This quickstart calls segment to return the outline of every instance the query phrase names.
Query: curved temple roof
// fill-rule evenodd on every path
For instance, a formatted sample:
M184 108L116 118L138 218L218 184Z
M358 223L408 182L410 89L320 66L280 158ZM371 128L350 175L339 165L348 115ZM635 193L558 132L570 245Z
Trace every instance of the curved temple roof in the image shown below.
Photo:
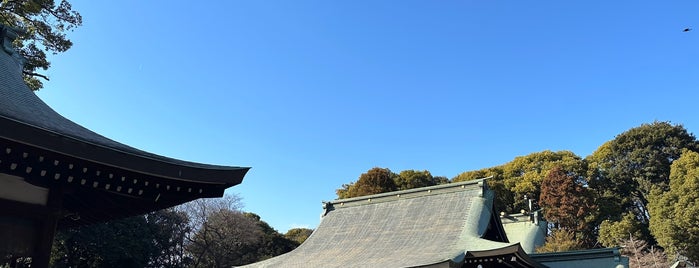
M32 92L25 84L21 75L22 63L10 43L13 33L3 27L3 49L5 53L1 53L0 68L0 137L23 143L37 146L63 154L95 162L136 172L185 181L234 185L239 184L249 167L242 167L210 165L179 160L165 157L139 150L104 137L81 126L65 118L53 110Z
M86 224L140 214L176 205L199 198L222 196L226 188L240 184L249 167L211 165L178 160L139 150L104 137L77 124L62 116L52 109L32 92L22 80L22 60L11 44L16 35L12 30L0 25L0 88L0 183L16 185L20 182L45 189L51 189L49 197L37 198L39 204L53 200L61 206L61 218L58 225L62 227ZM24 204L13 204L16 214L32 216L22 212ZM61 198L51 198L53 191ZM9 202L0 197L1 202Z
M319 226L307 240L295 250L283 255L243 267L437 267L461 267L468 251L479 251L503 248L520 247L504 242L499 242L486 239L487 233L501 231L499 224L492 224L493 215L492 208L493 193L486 188L483 180L456 183L335 201L325 203L325 213ZM501 237L499 241L507 241L505 237Z

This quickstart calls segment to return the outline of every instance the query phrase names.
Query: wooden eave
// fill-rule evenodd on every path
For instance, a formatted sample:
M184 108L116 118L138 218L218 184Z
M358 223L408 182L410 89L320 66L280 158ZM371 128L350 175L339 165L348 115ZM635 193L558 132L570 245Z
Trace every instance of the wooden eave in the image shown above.
M5 139L0 138L0 173L23 178L27 182L37 186L63 191L63 199L59 227L67 227L104 221L111 219L137 215L187 202L198 198L221 197L230 184L222 183L206 183L172 179L135 172L65 155Z
M103 165L169 179L201 183L222 184L232 186L241 183L244 176L249 169L248 167L236 167L211 165L189 162L157 156L146 152L140 152L135 149L128 151L84 140L32 125L0 115L0 137L5 139L39 148L53 152Z
M480 267L507 267L530 268L543 268L547 267L534 260L526 254L519 244L519 242L510 246L496 249L477 251L470 251L466 252L466 256L462 267L466 268L482 266Z
M226 188L240 184L249 167L211 165L179 160L143 151L112 140L87 129L57 113L28 88L22 77L22 60L11 44L16 35L8 27L0 26L0 173L15 177L33 185L49 189L49 193L60 197L57 201L60 216L58 220L58 226L70 226L91 223L140 214L176 205L199 198L222 196ZM6 206L23 209L8 202Z

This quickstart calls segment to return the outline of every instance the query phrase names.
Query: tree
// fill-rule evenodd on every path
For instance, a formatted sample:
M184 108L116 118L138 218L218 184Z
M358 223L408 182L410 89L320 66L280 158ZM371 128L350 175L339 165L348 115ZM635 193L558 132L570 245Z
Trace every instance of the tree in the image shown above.
M495 206L497 211L510 213L528 209L528 202L523 198L526 196L533 199L538 200L540 193L541 182L551 169L558 166L575 174L585 174L586 164L580 157L569 151L561 151L555 152L546 150L541 152L534 153L524 156L517 157L513 160L501 166L493 167L475 171L465 172L451 180L456 182L488 177L493 177L487 181L489 186L496 192Z
M206 220L194 235L186 249L193 255L194 261L193 267L228 267L247 264L243 258L246 253L244 249L259 242L261 235L261 231L253 219L244 215L244 213L227 209L222 209L209 214Z
M433 180L436 186L437 185L438 185L450 183L450 179L444 176L435 176L434 175Z
M67 0L62 0L57 3L53 0L6 0L0 2L0 19L4 25L21 29L20 34L14 45L25 60L23 73L26 82L31 89L37 90L43 87L43 83L37 77L49 80L47 76L36 73L38 69L46 70L50 67L50 63L47 59L46 52L55 54L66 51L71 48L72 42L66 37L66 33L83 24L82 17L77 11L72 10L71 4Z
M143 215L134 217L86 226L79 227L60 232L56 236L52 256L52 267L146 267L152 258L157 255L160 251L154 242L154 237L150 230L148 221Z
M186 250L188 255L192 260L190 267L229 267L235 265L242 265L259 261L291 251L300 244L283 236L262 220L259 215L241 210L241 199L236 195L227 195L222 198L216 199L200 199L181 205L178 209L189 215L191 231L187 238Z
M504 185L514 193L514 207L517 211L528 208L524 196L532 197L540 201L540 195L541 183L543 180L554 167L559 167L573 174L585 174L586 165L580 157L569 151L561 151L555 152L546 150L541 152L533 153L525 156L517 157L512 161L504 165ZM574 178L577 180L583 178Z
M311 235L313 231L312 229L304 228L292 228L287 231L284 235L287 239L294 241L300 245L301 244Z
M157 249L157 253L150 258L149 267L175 268L180 267L186 267L192 263L192 258L187 254L185 246L187 236L192 232L191 226L189 224L189 218L186 213L170 208L150 213L146 215L148 226L153 237L152 241L155 245Z
M621 246L630 239L640 241L649 236L647 233L643 233L648 230L643 227L641 223L633 213L626 213L621 220L617 221L606 220L601 223L599 227L599 235L598 240L604 247L614 247Z
M620 245L622 249L621 254L629 258L629 268L644 268L648 267L653 268L663 268L671 266L663 250L653 246L649 246L647 242L633 237L632 235Z
M339 198L348 198L376 194L385 192L396 191L398 188L394 180L398 175L392 172L387 168L383 168L375 167L360 175L359 179L356 182L348 184L344 184L341 189L337 189L336 192Z
M699 238L699 196L699 153L686 149L679 158L672 163L669 179L669 191L663 191L659 186L653 190L650 196L649 211L651 216L649 229L657 241L669 254L680 254L694 261L699 260Z
M186 267L190 260L184 252L185 233L189 232L188 225L188 220L185 214L171 209L166 209L144 215L65 230L57 233L52 251L52 267L59 267Z
M511 189L507 188L504 183L504 166L498 166L494 167L479 170L469 171L461 173L451 180L454 182L468 181L485 178L490 178L486 181L489 188L493 190L496 193L495 198L495 210L498 212L504 212L511 213L515 211L514 202L515 196Z
M579 184L578 175L565 171L559 167L554 167L548 174L542 182L541 187L541 193L539 203L544 212L546 220L553 224L555 229L567 230L580 235L577 237L584 241L590 239L592 231L588 223L592 222L596 215L596 207L593 203L592 197L588 189Z
M394 173L388 168L383 168L375 167L362 174L357 181L342 185L341 188L336 190L337 197L341 199L394 191L411 189L449 183L449 179L443 176L434 176L427 170L420 171L414 170L406 170L402 171L398 174Z
M589 164L588 175L590 187L599 193L598 195L606 206L601 208L602 216L601 220L607 219L617 221L624 212L633 212L646 227L650 216L647 210L648 197L652 188L657 187L661 190L667 190L671 163L679 158L683 148L699 152L699 141L681 125L673 125L668 122L654 122L631 129L619 135L613 140L604 144L587 159Z
M178 207L154 212L141 216L74 228L57 234L52 254L52 267L165 267L169 268L184 267L227 267L255 262L288 252L297 247L299 243L279 233L253 213L240 211L242 205L238 195L227 195L222 198L200 199L182 205Z
M404 170L399 173L397 177L395 177L395 183L399 191L400 190L404 190L423 187L432 186L437 184L434 178L429 171L425 170L421 171L411 170Z
M274 229L267 223L261 219L259 215L247 212L244 215L256 222L262 234L258 243L252 244L242 251L244 254L241 260L243 264L251 263L263 260L286 253L297 247L300 243L289 239Z
M577 250L583 249L583 243L575 236L574 232L562 229L558 229L553 231L546 239L546 242L540 247L535 250L539 253L554 252L559 252Z

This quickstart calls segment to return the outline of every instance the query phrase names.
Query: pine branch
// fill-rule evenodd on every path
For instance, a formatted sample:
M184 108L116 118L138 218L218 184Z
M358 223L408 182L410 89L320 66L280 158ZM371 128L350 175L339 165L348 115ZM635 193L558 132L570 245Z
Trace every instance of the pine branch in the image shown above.
M41 74L27 71L23 71L24 76L25 75L34 76L40 77L48 81L50 80L48 76Z

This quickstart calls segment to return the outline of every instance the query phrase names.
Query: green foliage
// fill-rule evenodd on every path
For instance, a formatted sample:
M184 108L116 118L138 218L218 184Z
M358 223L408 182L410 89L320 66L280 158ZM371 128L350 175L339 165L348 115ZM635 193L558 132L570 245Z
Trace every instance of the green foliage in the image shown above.
M529 154L525 156L517 157L512 161L504 165L504 184L514 195L514 207L517 211L527 208L527 204L524 198L525 195L538 200L540 195L541 183L543 180L554 167L559 167L573 174L584 174L586 166L580 157L569 151L561 151L555 152L546 150L541 152Z
M616 247L621 245L630 239L633 240L641 240L649 235L644 233L644 229L642 225L635 215L627 212L620 221L615 221L605 220L600 224L598 241L605 247Z
M656 187L650 195L649 211L651 215L650 222L650 230L659 244L671 254L681 254L693 261L699 260L699 238L699 194L699 153L685 149L680 158L672 163L669 179L669 190L663 192L661 187Z
M541 183L551 169L558 166L575 174L585 174L586 165L582 159L570 151L565 151L553 152L549 150L535 153L524 156L517 157L512 161L500 166L462 173L453 178L453 182L470 180L488 177L493 177L487 181L488 186L496 192L496 198L495 202L496 210L509 213L518 212L523 209L528 209L528 204L524 196L539 200Z
M185 267L193 262L191 257L186 254L185 249L186 238L192 231L187 214L183 212L172 209L166 209L154 212L145 215L148 223L148 228L153 237L152 242L155 246L157 250L156 254L152 256L149 262L149 266L153 267L170 268Z
M292 228L287 231L284 235L287 239L294 241L300 245L301 244L311 235L313 231L312 229L304 228Z
M234 195L228 195L223 198L213 199L200 199L183 205L175 209L168 209L154 212L141 216L67 230L57 235L52 253L52 267L164 267L168 268L185 267L227 267L255 262L288 252L297 247L299 243L277 232L255 214L240 211L240 198Z
M257 214L247 212L243 214L250 219L254 219L262 234L261 238L258 243L247 246L242 252L246 253L241 258L241 263L251 263L259 261L283 254L292 250L300 244L293 240L289 239L274 229L267 223L260 218Z
M589 223L594 220L596 213L596 207L593 203L592 196L588 189L579 184L579 177L558 167L554 167L548 174L543 181L541 187L540 205L543 209L546 220L554 224L555 228L581 233L584 240L590 237L590 233Z
M338 198L348 198L361 196L381 193L385 192L396 191L398 188L395 182L395 179L398 175L392 172L387 168L374 167L365 173L361 174L357 182L343 185L342 188L336 191Z
M434 178L429 171L425 170L421 171L411 170L404 170L399 173L397 177L394 178L398 190L403 190L424 187L436 185Z
M665 237L661 244L672 248L669 252L681 252L692 256L688 245L678 244L680 240L699 242L672 233L694 232L699 212L690 201L697 199L695 185L695 166L689 164L673 165L683 152L699 152L699 143L696 138L680 125L673 125L667 122L653 122L626 131L600 146L594 153L584 159L568 151L544 151L518 157L503 165L461 173L451 180L457 182L490 177L486 182L495 193L495 211L515 213L528 208L525 196L539 202L546 214L546 218L555 225L546 250L552 251L590 246L596 241L606 246L620 245L629 237L641 241L648 241L652 247L656 241L647 227L650 221L658 221L654 234L660 243L661 232ZM433 184L429 183L430 174L426 171L409 170L396 174L387 169L375 168L362 175L356 183L345 184L342 188L337 190L338 197L343 198L439 184L437 177L432 178ZM649 198L654 197L655 203L653 213L649 208ZM678 193L670 195L667 191Z
M43 87L42 82L36 77L48 78L36 73L37 69L47 70L50 66L50 62L46 58L46 52L54 54L67 51L73 44L66 36L66 32L71 31L82 24L82 18L80 14L72 9L71 5L67 0L62 0L57 3L53 0L6 0L0 2L0 20L2 24L25 30L14 43L19 52L26 60L23 72L25 81L32 89L37 90Z
M341 188L335 191L339 199L348 198L401 190L432 186L442 184L449 183L449 179L442 176L434 176L427 170L420 171L414 170L406 170L402 171L398 174L394 173L388 168L383 168L375 167L362 174L356 182L352 182L348 184L343 184Z
M438 185L450 183L450 179L444 176L434 176L433 179L435 185Z
M589 163L588 176L590 187L596 190L601 199L606 206L601 209L601 219L619 220L623 212L633 212L644 224L648 224L647 201L652 188L657 187L662 190L667 190L670 171L670 166L674 160L678 159L683 149L699 151L699 144L694 136L689 133L680 125L673 125L667 122L654 122L631 129L619 135L613 140L603 145L586 159Z
M579 250L584 248L582 242L576 237L574 232L562 229L558 229L553 231L546 239L546 242L540 247L535 250L539 253L554 252L558 252L575 250Z
M151 232L151 225L143 215L89 226L71 229L58 233L55 239L52 255L52 267L144 267L159 254L159 249L154 240L161 239Z
M491 189L496 193L495 198L495 210L499 212L506 212L511 213L515 211L514 202L515 197L513 192L505 186L504 179L504 166L499 166L495 167L487 168L479 170L464 172L451 179L454 182L468 181L485 178L490 178L486 181L490 189Z

